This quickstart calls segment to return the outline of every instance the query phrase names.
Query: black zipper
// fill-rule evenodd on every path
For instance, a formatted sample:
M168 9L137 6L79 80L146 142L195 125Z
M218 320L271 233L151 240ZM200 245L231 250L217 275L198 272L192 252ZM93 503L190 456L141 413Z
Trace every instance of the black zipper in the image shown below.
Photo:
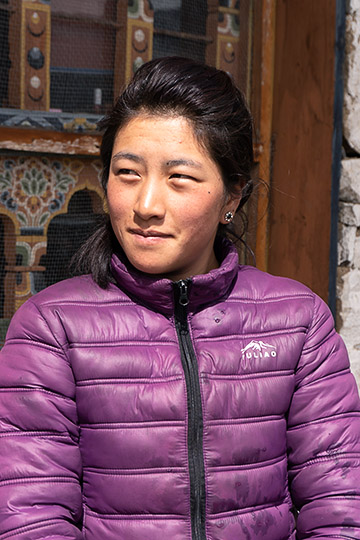
M188 290L191 285L191 279L177 281L174 285L175 295L175 323L180 347L182 364L184 370L187 392L188 418L188 452L190 483L190 497L192 540L206 540L205 523L205 483L203 449L203 421L200 386L197 361L190 335L187 316Z

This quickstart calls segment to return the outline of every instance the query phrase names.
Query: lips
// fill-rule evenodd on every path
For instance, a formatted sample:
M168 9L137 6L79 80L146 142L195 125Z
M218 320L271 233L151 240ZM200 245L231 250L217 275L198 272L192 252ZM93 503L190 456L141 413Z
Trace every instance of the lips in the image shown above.
M135 229L131 229L128 231L132 234L141 236L145 238L167 238L171 236L170 234L167 234L160 231L152 230Z

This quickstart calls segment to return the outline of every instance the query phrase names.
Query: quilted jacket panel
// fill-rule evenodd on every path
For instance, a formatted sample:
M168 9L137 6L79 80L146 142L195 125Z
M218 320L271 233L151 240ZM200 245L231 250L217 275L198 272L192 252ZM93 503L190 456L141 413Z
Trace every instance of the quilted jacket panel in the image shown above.
M24 539L151 540L166 538L177 540L191 539L188 445L188 407L187 390L174 319L173 283L131 273L115 255L112 267L118 283L102 291L88 275L60 282L35 296L15 313L0 359L0 539ZM332 318L326 305L304 286L287 279L270 276L251 267L238 267L235 252L230 248L220 268L191 280L188 322L198 367L203 421L202 451L205 471L207 540L261 539L272 540L316 538L360 538L360 410L358 394L343 343L334 330Z

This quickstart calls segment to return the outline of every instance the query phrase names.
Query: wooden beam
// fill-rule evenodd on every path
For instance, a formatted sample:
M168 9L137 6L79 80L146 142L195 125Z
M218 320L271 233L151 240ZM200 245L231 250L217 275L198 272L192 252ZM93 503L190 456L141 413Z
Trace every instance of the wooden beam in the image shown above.
M4 149L14 151L37 152L55 154L93 156L98 156L101 139L99 134L94 135L52 131L37 129L33 129L5 127L0 128L0 149Z

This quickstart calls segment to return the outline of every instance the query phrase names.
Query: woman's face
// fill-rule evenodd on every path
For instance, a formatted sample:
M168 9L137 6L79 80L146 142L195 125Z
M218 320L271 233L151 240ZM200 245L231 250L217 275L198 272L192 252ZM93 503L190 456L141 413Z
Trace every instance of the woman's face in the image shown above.
M226 195L219 168L207 152L196 140L190 123L182 116L154 116L141 114L131 120L118 132L114 145L107 189L107 199L112 226L118 240L129 260L136 269L146 273L157 274L176 280L207 272L218 266L213 249L214 241L219 223L225 223L224 216L227 211L235 211L239 200Z

